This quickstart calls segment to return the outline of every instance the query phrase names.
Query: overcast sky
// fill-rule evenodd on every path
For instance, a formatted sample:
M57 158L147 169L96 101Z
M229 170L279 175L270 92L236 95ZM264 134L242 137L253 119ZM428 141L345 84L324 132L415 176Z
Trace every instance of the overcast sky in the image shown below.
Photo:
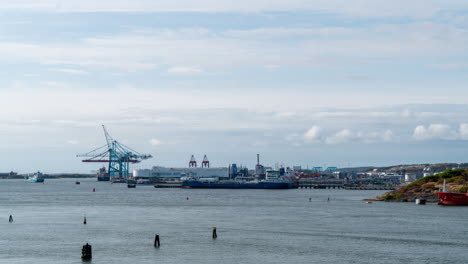
M464 0L358 0L236 0L131 0L66 0L18 0L0 2L0 171L89 172L98 168L99 164L84 164L75 156L106 144L100 124L105 124L113 137L143 153L150 153L155 157L136 166L143 169L153 166L187 166L191 153L200 161L206 153L214 166L226 166L230 163L254 166L258 152L264 165L338 166L384 165L435 162L468 162L468 1Z

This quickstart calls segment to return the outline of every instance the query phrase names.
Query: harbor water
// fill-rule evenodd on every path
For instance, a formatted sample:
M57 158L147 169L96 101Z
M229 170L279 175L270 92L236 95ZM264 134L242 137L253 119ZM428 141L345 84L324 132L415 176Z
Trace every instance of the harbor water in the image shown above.
M124 184L113 184L87 179L80 180L81 184L75 184L75 179L46 179L45 184L27 182L23 180L0 180L0 263L81 263L81 248L84 243L92 244L92 263L310 263L468 263L468 227L465 222L468 214L468 207L442 207L434 204L418 205L411 203L385 203L381 202L365 203L362 199L379 195L384 191L325 190L311 189L277 190L180 189L156 189L151 186L139 186L130 189ZM160 248L153 247L155 234L160 236ZM212 227L217 227L217 240L212 240ZM9 223L9 215L13 215L13 222ZM85 216L88 224L82 224Z

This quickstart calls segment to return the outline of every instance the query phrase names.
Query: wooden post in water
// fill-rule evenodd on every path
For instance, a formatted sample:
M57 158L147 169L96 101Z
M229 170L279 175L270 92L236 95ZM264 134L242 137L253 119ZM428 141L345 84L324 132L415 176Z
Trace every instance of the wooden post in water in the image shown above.
M154 247L159 248L160 246L160 240L159 235L155 235L154 246Z
M216 227L211 228L213 229L212 232L212 238L215 239L217 238Z
M92 249L91 244L90 246L87 242L84 246L83 244L81 259L82 257L82 260L91 260L92 258Z

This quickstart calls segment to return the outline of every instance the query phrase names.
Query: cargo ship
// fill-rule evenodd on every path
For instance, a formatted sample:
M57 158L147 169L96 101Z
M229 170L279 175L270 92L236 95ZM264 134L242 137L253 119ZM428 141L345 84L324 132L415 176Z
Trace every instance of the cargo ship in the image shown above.
M288 189L292 188L291 183L287 182L252 181L242 182L234 181L230 180L209 182L197 180L184 180L181 185L182 188L214 188L237 189Z
M293 183L285 178L281 175L280 171L272 171L267 171L265 180L260 180L253 177L247 177L239 176L232 179L221 180L217 177L205 178L186 178L182 180L181 188L214 188L237 189L289 189L294 188Z
M444 183L442 192L437 193L440 199L441 200L437 203L440 205L468 205L468 193L459 193L447 192L445 180L444 178Z
M42 173L38 171L39 172L34 173L33 176L28 176L27 179L28 182L33 182L42 183L44 182L44 178Z
M102 168L101 167L97 173L96 178L97 176L97 181L110 181L110 177L108 173L107 174L106 169L107 168L103 167Z

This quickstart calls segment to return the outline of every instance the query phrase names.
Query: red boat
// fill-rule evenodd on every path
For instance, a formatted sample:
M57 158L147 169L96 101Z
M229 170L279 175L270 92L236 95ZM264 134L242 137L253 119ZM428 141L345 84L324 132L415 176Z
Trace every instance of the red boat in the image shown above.
M440 199L439 203L437 204L444 205L468 205L468 193L457 193L447 192L445 184L445 180L444 179L444 184L443 191L437 193Z
M440 202L437 204L444 205L468 205L468 195L465 193L460 193L442 192L438 192L438 195L440 199Z

